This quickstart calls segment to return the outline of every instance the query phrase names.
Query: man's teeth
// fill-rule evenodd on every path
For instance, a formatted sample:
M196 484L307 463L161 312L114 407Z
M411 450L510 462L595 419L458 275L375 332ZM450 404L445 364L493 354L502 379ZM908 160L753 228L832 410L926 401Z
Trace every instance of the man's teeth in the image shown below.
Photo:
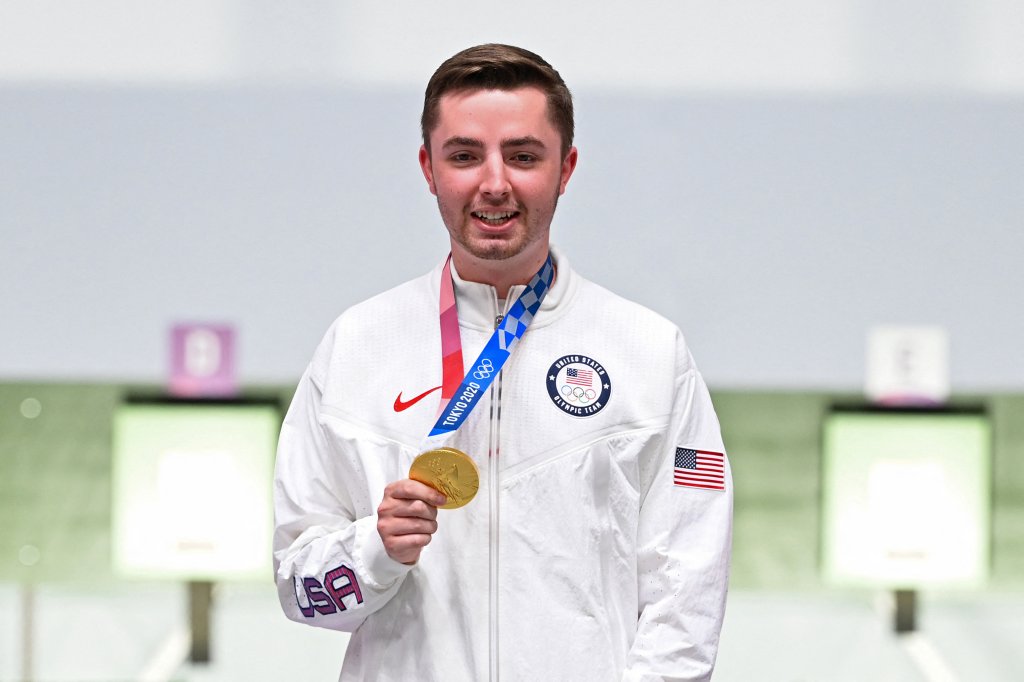
M478 212L480 211L474 213L477 217L486 221L499 222L509 219L516 214L513 212L499 212L495 213L487 212Z

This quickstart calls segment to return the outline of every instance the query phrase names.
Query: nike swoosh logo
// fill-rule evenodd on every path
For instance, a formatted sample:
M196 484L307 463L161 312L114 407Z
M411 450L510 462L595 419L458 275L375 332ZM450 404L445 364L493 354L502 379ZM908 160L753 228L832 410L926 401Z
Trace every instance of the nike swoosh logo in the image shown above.
M409 408L433 392L441 389L443 387L440 386L430 389L407 401L402 401L402 393L400 392L396 398L393 407L395 412L400 412Z

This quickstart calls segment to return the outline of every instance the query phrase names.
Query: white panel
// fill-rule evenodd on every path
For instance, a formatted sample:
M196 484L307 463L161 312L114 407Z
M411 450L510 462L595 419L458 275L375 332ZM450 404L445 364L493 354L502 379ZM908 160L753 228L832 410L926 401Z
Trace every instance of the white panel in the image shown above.
M224 1L190 0L6 0L0 4L0 80L25 81L201 81L220 80L237 69L235 40L227 25L227 7Z
M1005 93L1024 93L1024 3L1019 0L977 0L973 5L975 9L969 27L971 38L968 51L969 81L980 89Z
M503 42L523 45L541 54L559 70L573 88L586 87L664 89L686 88L755 90L831 88L849 83L851 75L850 1L822 3L811 0L789 0L767 3L738 0L711 3L658 0L653 2L596 4L583 0L552 3L544 0L523 0L516 5L515 16L528 19L494 21L507 10L501 4L480 12L481 3L470 3L474 11L439 11L435 3L399 2L400 11L381 12L379 4L356 4L351 11L351 21L364 30L349 35L350 77L361 80L385 80L421 86L440 61L474 42ZM409 59L411 49L423 59Z
M520 0L512 10L507 4L460 0L366 3L320 0L286 3L269 0L7 0L0 4L0 81L230 82L234 81L352 83L420 88L440 61L468 45L483 42L519 43L547 57L574 88L595 87L609 90L859 92L897 88L1018 92L1024 90L1024 8L1014 0L908 0L896 4L882 0L676 1L595 4L587 0Z

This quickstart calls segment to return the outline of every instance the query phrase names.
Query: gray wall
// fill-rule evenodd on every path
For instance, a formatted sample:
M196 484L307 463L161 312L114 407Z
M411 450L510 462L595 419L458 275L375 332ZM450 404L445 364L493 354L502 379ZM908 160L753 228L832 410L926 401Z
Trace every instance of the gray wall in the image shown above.
M604 94L577 88L579 166L556 216L555 239L583 274L662 313L683 327L709 383L722 387L858 388L862 381L865 332L874 323L942 324L950 331L953 391L1019 390L1024 384L1021 257L1024 253L1024 96L879 94L844 95ZM327 325L345 306L430 268L446 251L444 231L416 164L419 90L263 85L206 88L9 86L0 93L0 378L158 381L165 372L167 327L178 320L229 321L240 328L240 374L247 383L295 380Z

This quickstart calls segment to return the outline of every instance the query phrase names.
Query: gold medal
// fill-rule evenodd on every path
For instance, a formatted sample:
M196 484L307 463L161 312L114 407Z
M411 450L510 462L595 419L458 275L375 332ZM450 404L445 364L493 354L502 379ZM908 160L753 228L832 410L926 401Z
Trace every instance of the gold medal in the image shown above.
M470 457L459 450L449 447L444 447L427 451L417 456L410 467L409 478L425 484L439 491L447 497L447 501L440 509L453 509L463 506L472 500L479 488L479 479L477 467Z

